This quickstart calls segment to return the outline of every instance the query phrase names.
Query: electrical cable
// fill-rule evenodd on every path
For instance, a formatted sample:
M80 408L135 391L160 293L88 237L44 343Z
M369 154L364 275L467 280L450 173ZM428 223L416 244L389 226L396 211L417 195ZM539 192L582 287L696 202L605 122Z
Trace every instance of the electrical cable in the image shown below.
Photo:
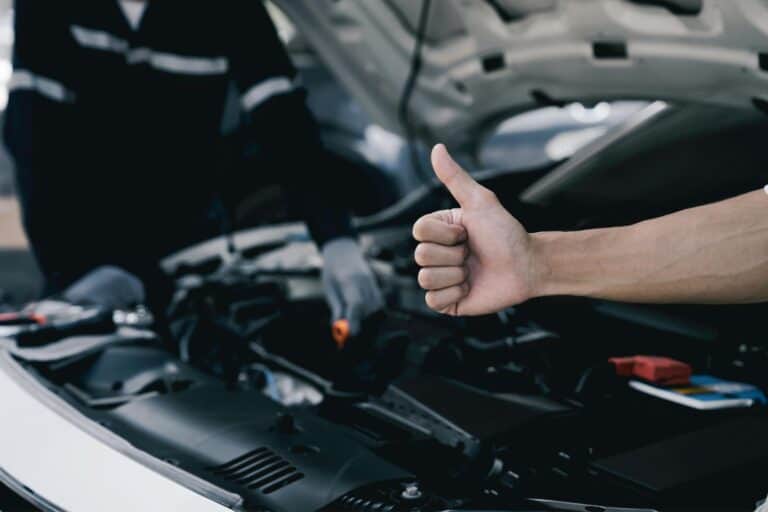
M418 151L413 127L410 120L409 111L410 103L416 83L422 67L422 50L426 33L432 0L423 0L420 12L409 73L399 102L398 113L400 123L405 133L412 167L418 173L426 184L433 180L431 173L423 167Z
M219 224L219 228L221 235L225 238L228 255L233 256L239 253L235 240L235 229L233 216L226 206L224 201L220 194L216 194L213 201L212 207L214 215L218 218Z

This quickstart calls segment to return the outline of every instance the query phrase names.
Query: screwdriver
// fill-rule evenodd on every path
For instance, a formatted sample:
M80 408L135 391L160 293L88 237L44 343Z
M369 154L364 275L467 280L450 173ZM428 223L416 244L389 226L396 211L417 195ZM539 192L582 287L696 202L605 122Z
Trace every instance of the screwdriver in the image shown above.
M353 336L351 325L349 320L345 318L334 320L331 326L331 335L339 350L343 350L351 341L359 339L371 339L379 334L381 329L381 325L386 317L383 311L371 315L362 321L358 331Z
M31 325L22 329L15 336L18 347L31 347L45 345L64 338L77 335L100 334L107 334L115 331L116 325L111 311L95 311L77 319L46 323L41 325Z
M42 325L46 323L46 318L42 315L34 313L10 312L6 313L0 313L0 326L7 326L38 325Z
M331 329L332 333L332 337L336 344L338 349L342 350L351 337L350 326L348 319L339 319L334 321Z

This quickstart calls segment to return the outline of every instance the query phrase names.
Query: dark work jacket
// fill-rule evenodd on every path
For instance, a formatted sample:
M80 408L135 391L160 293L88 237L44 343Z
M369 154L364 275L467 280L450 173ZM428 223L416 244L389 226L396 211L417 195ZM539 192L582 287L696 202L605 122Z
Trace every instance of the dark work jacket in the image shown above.
M306 219L314 239L320 244L334 237L351 235L349 216L332 190L339 188L325 159L314 120L306 107L296 73L260 0L170 0L150 1L137 31L132 29L115 0L16 0L14 66L4 134L7 146L15 159L25 227L46 276L66 283L96 265L110 262L141 274L164 255L206 235L209 207L222 178L221 124L227 94L236 88L245 121L244 144L257 143L278 173L296 214Z

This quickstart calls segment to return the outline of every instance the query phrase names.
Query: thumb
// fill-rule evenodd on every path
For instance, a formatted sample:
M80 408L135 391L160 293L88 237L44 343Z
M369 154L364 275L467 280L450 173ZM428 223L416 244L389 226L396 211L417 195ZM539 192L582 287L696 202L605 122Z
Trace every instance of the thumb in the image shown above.
M450 155L444 144L438 144L434 146L431 155L431 160L434 171L438 178L446 187L457 202L463 207L469 206L477 196L477 192L481 187L462 167L458 165Z

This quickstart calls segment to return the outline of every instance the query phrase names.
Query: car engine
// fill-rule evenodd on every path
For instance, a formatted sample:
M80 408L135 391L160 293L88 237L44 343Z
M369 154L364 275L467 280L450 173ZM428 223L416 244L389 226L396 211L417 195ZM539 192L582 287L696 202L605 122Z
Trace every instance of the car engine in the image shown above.
M396 227L366 233L364 244L387 298L387 310L367 320L360 335L341 344L334 337L319 281L320 256L309 240L289 230L230 254L204 249L195 257L177 260L169 269L177 285L166 326L154 336L124 339L56 361L27 361L27 368L85 414L146 453L241 499L241 509L265 511L581 510L751 510L766 491L764 468L768 459L767 420L765 404L701 411L639 392L609 359L647 354L682 361L698 373L707 373L768 389L768 351L736 331L714 327L704 312L561 298L536 301L486 317L453 318L430 313L417 286L409 230Z

